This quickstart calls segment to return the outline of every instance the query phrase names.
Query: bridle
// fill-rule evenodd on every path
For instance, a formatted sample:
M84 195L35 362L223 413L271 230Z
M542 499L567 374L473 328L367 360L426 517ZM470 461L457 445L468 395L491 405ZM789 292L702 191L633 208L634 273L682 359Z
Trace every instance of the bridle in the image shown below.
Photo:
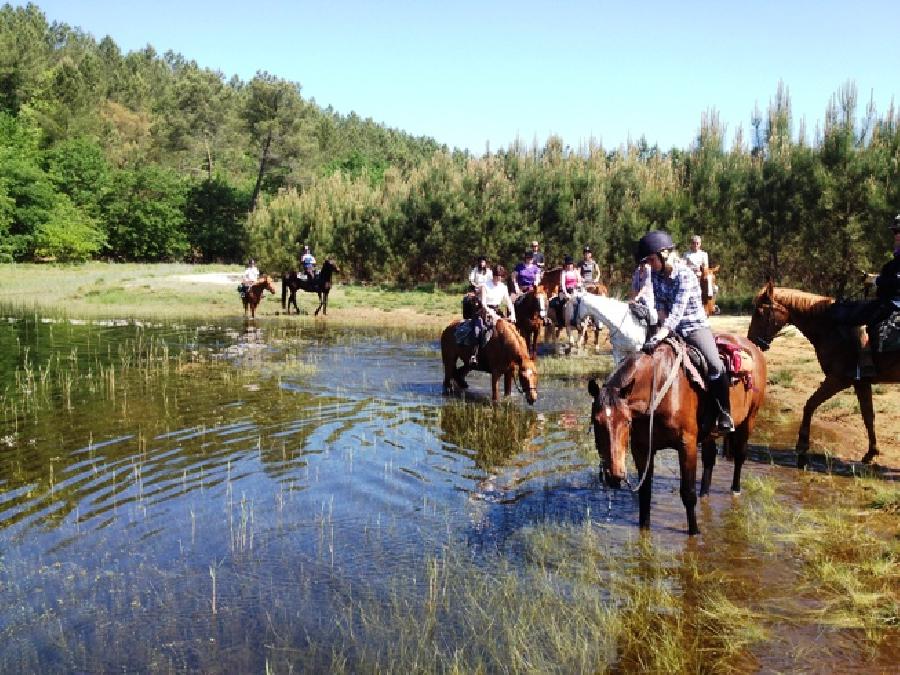
M752 340L755 344L765 351L770 348L772 341L779 330L776 326L775 312L778 310L782 311L786 314L789 314L788 309L773 299L768 301L764 304L760 303L757 308L764 311L765 330L771 336L767 339L759 335Z

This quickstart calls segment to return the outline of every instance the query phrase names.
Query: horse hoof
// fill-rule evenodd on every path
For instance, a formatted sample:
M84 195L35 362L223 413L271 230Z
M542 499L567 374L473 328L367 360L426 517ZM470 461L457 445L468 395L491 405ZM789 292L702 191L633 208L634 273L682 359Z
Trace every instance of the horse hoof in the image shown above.
M867 464L871 463L876 456L880 454L879 450L871 450L865 454L861 460L862 463Z
M741 490L732 490L732 496L735 497L740 497L741 495Z
M806 453L799 453L797 460L797 468L801 470L806 469L809 463L809 459Z

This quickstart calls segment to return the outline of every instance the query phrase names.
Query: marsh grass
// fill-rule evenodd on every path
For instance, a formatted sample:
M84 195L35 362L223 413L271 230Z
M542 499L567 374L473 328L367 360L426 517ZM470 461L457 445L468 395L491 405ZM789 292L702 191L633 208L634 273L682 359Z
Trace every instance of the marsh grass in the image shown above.
M513 544L524 564L514 566L505 558L486 568L485 561L474 561L465 551L451 546L427 562L420 578L394 580L388 603L357 602L343 623L344 643L358 645L338 656L342 664L365 664L365 671L470 673L489 672L727 672L748 661L747 648L766 637L754 613L727 599L727 579L718 573L703 572L693 556L664 553L647 540L632 542L614 554L603 544L607 533L589 524L559 528L539 526L523 530Z
M564 379L577 378L584 378L586 382L590 377L603 377L611 371L613 362L610 355L602 355L586 354L578 355L542 357L538 359L538 370L541 377Z
M861 632L870 650L887 639L897 638L900 625L900 541L879 533L885 526L896 531L896 522L885 524L880 510L886 511L890 519L900 498L898 489L873 479L854 479L849 483L842 481L825 490L824 506L789 510L779 502L772 481L750 478L746 483L749 499L743 504L739 515L728 524L733 527L740 527L771 554L786 545L802 566L803 591L817 598L820 607L809 612L805 620L833 629L847 629ZM821 481L833 483L831 476Z

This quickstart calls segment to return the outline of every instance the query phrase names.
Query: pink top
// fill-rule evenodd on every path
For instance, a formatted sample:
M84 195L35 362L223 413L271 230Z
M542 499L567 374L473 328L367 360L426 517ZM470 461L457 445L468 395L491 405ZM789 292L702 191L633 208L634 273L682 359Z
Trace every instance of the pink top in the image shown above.
M581 280L580 272L576 269L570 270L562 270L561 283L567 291L572 291L580 284Z

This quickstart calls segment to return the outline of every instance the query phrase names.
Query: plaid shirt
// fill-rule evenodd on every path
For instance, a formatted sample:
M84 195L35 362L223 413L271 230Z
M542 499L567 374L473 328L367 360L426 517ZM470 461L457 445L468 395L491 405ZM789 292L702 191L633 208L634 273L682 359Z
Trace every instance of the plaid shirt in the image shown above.
M683 263L677 261L670 275L665 272L653 272L651 276L657 310L668 312L662 326L677 334L684 336L700 328L709 327L707 316L702 306L701 291L696 275Z

